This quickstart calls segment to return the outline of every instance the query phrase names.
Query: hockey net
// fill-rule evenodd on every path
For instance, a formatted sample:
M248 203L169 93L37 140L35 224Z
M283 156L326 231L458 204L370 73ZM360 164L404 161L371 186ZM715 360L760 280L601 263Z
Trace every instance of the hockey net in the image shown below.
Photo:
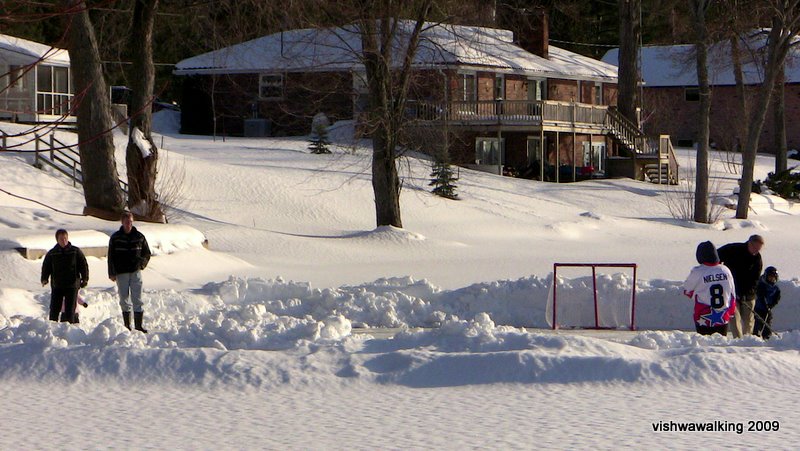
M554 263L553 276L546 310L547 322L553 329L564 328L593 329L635 329L636 275L637 265L633 263Z

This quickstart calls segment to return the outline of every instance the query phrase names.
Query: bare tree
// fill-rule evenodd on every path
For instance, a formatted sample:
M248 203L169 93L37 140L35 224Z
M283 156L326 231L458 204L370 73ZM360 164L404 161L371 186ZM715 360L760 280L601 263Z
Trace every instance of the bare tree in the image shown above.
M689 0L689 5L691 9L695 34L694 44L696 57L696 68L700 97L698 147L696 161L696 177L694 203L694 221L701 223L709 223L708 211L709 177L708 161L710 126L711 96L711 90L709 86L707 36L706 14L710 5L711 0Z
M94 31L85 2L81 0L68 0L69 11L68 48L76 93L79 148L83 177L84 196L88 208L111 212L123 211L124 205L123 193L119 184L115 158L113 138L110 131L114 128L110 113L111 107Z
M639 79L639 52L641 37L641 0L619 0L619 21L620 25L619 44L618 107L621 114L630 119L633 123L638 124L636 108L639 104L637 91Z
M776 81L773 94L773 114L774 124L775 166L775 174L787 170L788 165L787 158L788 148L786 130L785 105L785 68L781 66L780 72Z
M793 40L800 31L800 0L770 0L772 15L772 27L769 32L767 46L767 56L763 83L758 91L755 104L750 119L750 126L743 155L743 168L739 191L736 217L740 219L747 219L757 151L761 132L764 124L769 103L776 82L783 68L785 60Z
M151 136L152 108L155 71L153 61L152 37L156 10L158 6L158 0L135 0L129 45L132 52L132 64L130 80L132 91L129 141L126 152L126 163L129 183L128 202L129 208L135 213L152 220L163 221L164 215L159 203L155 187L157 172L158 150Z
M397 48L396 41L401 33L405 34L404 21L399 20L401 10L410 3L392 0L361 1L357 23L362 45L362 56L366 74L369 100L368 121L373 142L372 171L372 183L375 200L376 220L377 226L389 225L402 228L399 198L400 184L396 163L399 132L404 120L404 112L414 58L425 21L430 13L432 0L414 1L412 11L415 15L410 32L403 47ZM395 59L400 60L400 68L394 68Z
M721 24L724 30L723 36L727 35L731 51L731 62L735 80L736 94L738 102L738 115L749 118L748 103L748 96L744 79L742 59L742 53L748 49L742 49L742 36L756 26L757 19L751 10L745 15L740 0L727 0L721 3L722 7L720 13L723 17ZM734 121L734 145L730 150L741 151L748 133L748 120Z

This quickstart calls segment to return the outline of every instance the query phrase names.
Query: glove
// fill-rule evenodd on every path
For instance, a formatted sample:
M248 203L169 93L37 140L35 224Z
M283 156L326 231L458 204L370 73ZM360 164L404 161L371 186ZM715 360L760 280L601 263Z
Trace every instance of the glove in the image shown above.
M42 281L41 280L42 286L46 286L48 283L48 281L47 280L43 280Z
M85 308L88 307L88 303L84 301L80 301L79 303Z
M88 282L89 281L83 280L81 280L80 284L80 288L85 288L87 286Z

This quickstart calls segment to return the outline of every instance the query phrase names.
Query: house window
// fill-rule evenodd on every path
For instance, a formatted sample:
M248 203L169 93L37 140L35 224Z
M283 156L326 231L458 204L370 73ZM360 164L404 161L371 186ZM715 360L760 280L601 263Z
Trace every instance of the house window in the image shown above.
M53 83L52 82L52 77L53 67L49 66L39 65L37 68L37 91L44 92L52 92Z
M69 69L65 67L53 67L53 92L65 94L70 92L69 85Z
M259 81L259 99L282 99L284 95L284 78L282 74L261 74Z
M589 172L587 168L591 168L591 172L594 174L603 174L605 169L604 163L606 152L606 144L603 142L583 142L583 160L582 164L585 172Z
M696 102L700 100L700 95L699 88L690 87L686 87L688 88L685 88L685 100L689 102Z
M501 138L476 138L476 148L475 163L479 165L502 165L504 162L504 140Z
M458 75L458 85L457 100L472 102L476 101L476 89L475 74L469 74L463 73Z
M501 100L505 98L505 88L504 77L501 75L496 75L494 87L495 87L495 100Z
M368 110L369 102L369 89L368 87L366 73L359 71L352 72L353 98L353 110L354 118L357 118L361 114Z
M601 83L595 83L595 87L594 91L595 95L595 105L603 105L603 84Z
M44 65L38 65L36 68L36 109L40 114L53 115L65 115L70 114L70 106L72 98L72 84L70 78L70 70L66 67L59 67Z
M528 79L528 101L537 101L546 100L545 79Z
M25 66L15 65L10 65L8 75L8 84L9 88L19 91L25 90Z

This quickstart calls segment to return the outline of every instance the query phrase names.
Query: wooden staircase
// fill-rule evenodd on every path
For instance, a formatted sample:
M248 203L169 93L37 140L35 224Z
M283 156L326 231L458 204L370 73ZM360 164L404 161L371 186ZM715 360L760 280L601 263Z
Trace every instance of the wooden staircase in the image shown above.
M658 139L651 139L635 124L623 115L614 107L609 107L605 122L607 134L615 140L630 160L629 174L624 174L638 180L662 184L677 184L679 166L670 140L669 135L660 135Z

